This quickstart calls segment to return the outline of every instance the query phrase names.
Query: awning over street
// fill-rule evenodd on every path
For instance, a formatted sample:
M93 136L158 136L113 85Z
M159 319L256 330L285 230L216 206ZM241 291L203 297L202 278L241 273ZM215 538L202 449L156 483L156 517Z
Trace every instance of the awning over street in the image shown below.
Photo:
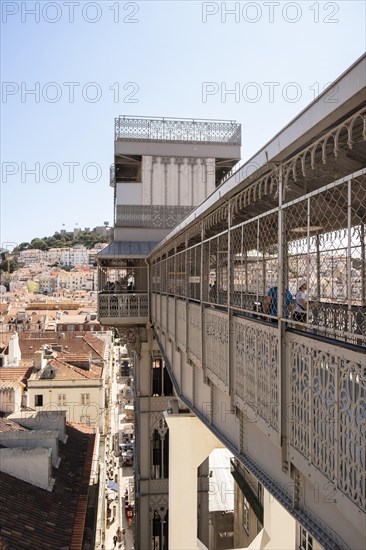
M109 480L108 483L108 488L112 489L114 491L118 492L119 488L119 484L118 483L113 481L114 480Z

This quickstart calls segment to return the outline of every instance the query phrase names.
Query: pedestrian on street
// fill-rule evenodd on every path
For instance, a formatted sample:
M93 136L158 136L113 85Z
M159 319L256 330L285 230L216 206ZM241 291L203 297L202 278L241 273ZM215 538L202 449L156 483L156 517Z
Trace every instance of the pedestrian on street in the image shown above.
M114 547L115 548L117 543L118 537L117 539L117 535L114 535L113 539Z

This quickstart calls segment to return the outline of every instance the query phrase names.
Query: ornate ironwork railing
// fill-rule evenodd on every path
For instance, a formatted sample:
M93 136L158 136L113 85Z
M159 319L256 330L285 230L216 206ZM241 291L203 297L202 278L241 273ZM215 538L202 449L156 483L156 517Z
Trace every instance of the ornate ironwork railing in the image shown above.
M363 407L366 385L364 355L309 339L301 338L288 332L287 337L287 361L291 368L291 425L290 444L298 454L294 454L293 461L301 469L307 468L311 465L317 469L334 484L334 489L338 489L350 498L360 509L364 510L366 505L365 452L364 429L366 415Z
M115 140L142 141L160 141L189 142L216 143L241 146L241 125L233 121L182 119L156 118L147 119L136 117L129 117L121 116L115 119Z
M364 352L341 347L336 343L315 339L305 332L296 334L288 331L280 332L275 325L268 323L259 323L254 319L246 319L234 314L230 320L228 312L207 305L202 309L198 306L180 299L168 298L172 307L167 310L167 297L153 292L154 306L151 319L157 330L168 335L196 366L201 365L211 383L229 396L231 376L236 407L244 411L248 419L276 442L284 415L287 425L292 460L298 469L307 475L315 475L315 469L323 475L325 488L328 480L358 508L364 510L366 503L364 427L366 418L364 403L366 388L366 369ZM283 375L290 381L289 395L280 394ZM282 344L286 352L285 356L286 374L280 371L280 351ZM170 327L173 317L177 321L172 332Z
M110 167L110 183L113 184L115 183L116 179L115 164L112 164Z
M267 319L270 315L273 321L281 317L291 326L363 347L366 347L366 219L363 207L366 199L366 168L296 199L287 204L228 228L228 209L219 208L201 222L202 235L195 238L193 244L189 246L188 228L185 233L188 245L183 249L182 242L178 250L173 241L163 252L156 252L151 267L151 287L152 291L235 309L252 318ZM301 281L308 284L303 317L292 318L292 311L296 306L296 299ZM283 284L281 296L282 302L279 311L277 291L281 276ZM282 244L277 239L279 226L283 237ZM211 235L216 224L219 233ZM267 305L273 298L273 309ZM284 251L279 256L279 246Z
M115 319L120 318L139 318L148 316L148 293L138 294L133 293L119 294L100 293L98 297L99 313L99 318L105 318L107 317Z

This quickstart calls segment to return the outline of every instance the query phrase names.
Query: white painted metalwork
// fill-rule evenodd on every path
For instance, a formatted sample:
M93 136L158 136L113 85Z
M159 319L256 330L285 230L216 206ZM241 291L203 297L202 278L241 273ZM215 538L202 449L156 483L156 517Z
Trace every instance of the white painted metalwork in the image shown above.
M169 336L173 341L175 338L175 299L171 297L168 297L168 322L167 331Z
M98 297L99 313L99 318L110 318L115 320L118 318L139 318L148 316L148 293L134 294L129 293L125 294L104 294L100 293Z
M172 373L176 372L179 358L180 381L175 386L179 396L245 462L253 460L260 466L256 473L275 494L279 483L278 496L283 503L290 494L290 509L326 547L348 547L339 539L345 536L351 548L359 544L366 505L365 397L366 393L366 121L364 108L318 136L303 149L274 166L268 162L259 177L244 179L225 196L218 190L163 241L149 257L153 295L160 305L167 295L172 309L164 323L176 318L174 345L179 357L165 349L165 339L159 326L155 334L167 363L172 362ZM305 279L307 284L303 316L293 318L297 292ZM336 496L329 501L329 491Z
M195 119L146 118L138 117L121 116L115 119L115 140L140 141L157 141L192 142L216 144L228 144L241 145L241 125L232 121L209 120Z
M291 367L290 377L291 430L290 440L291 446L301 454L309 464L315 467L353 502L362 509L366 509L366 449L365 426L366 364L365 355L305 338L289 333L287 337L287 362ZM297 463L295 454L294 462Z
M207 377L213 380L216 384L221 382L227 389L229 386L228 360L229 321L227 315L210 308L205 308L203 314L204 325L203 328L204 334L203 338L204 354L204 367Z
M259 416L278 433L279 429L279 416L280 398L279 394L280 382L279 355L278 349L279 345L279 338L278 331L272 326L267 326L247 320L234 317L232 321L233 345L233 367L235 374L235 394L244 409L250 408L253 412L252 418Z
M177 325L176 327L177 339L177 343L185 352L186 346L186 302L181 300L177 300L176 305L177 310L176 315L176 321Z
M193 303L188 303L188 330L189 352L189 358L194 362L200 366L202 361L202 326L201 307Z

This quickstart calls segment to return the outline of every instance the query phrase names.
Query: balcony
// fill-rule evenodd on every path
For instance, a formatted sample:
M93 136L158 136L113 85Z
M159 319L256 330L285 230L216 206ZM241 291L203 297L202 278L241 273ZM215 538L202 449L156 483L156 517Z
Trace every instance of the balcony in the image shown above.
M146 324L148 320L148 293L117 293L101 292L98 296L98 318L101 324L112 326Z
M241 125L232 121L189 119L151 118L121 116L115 119L115 141L157 141L164 142L220 144L235 145L241 146Z

